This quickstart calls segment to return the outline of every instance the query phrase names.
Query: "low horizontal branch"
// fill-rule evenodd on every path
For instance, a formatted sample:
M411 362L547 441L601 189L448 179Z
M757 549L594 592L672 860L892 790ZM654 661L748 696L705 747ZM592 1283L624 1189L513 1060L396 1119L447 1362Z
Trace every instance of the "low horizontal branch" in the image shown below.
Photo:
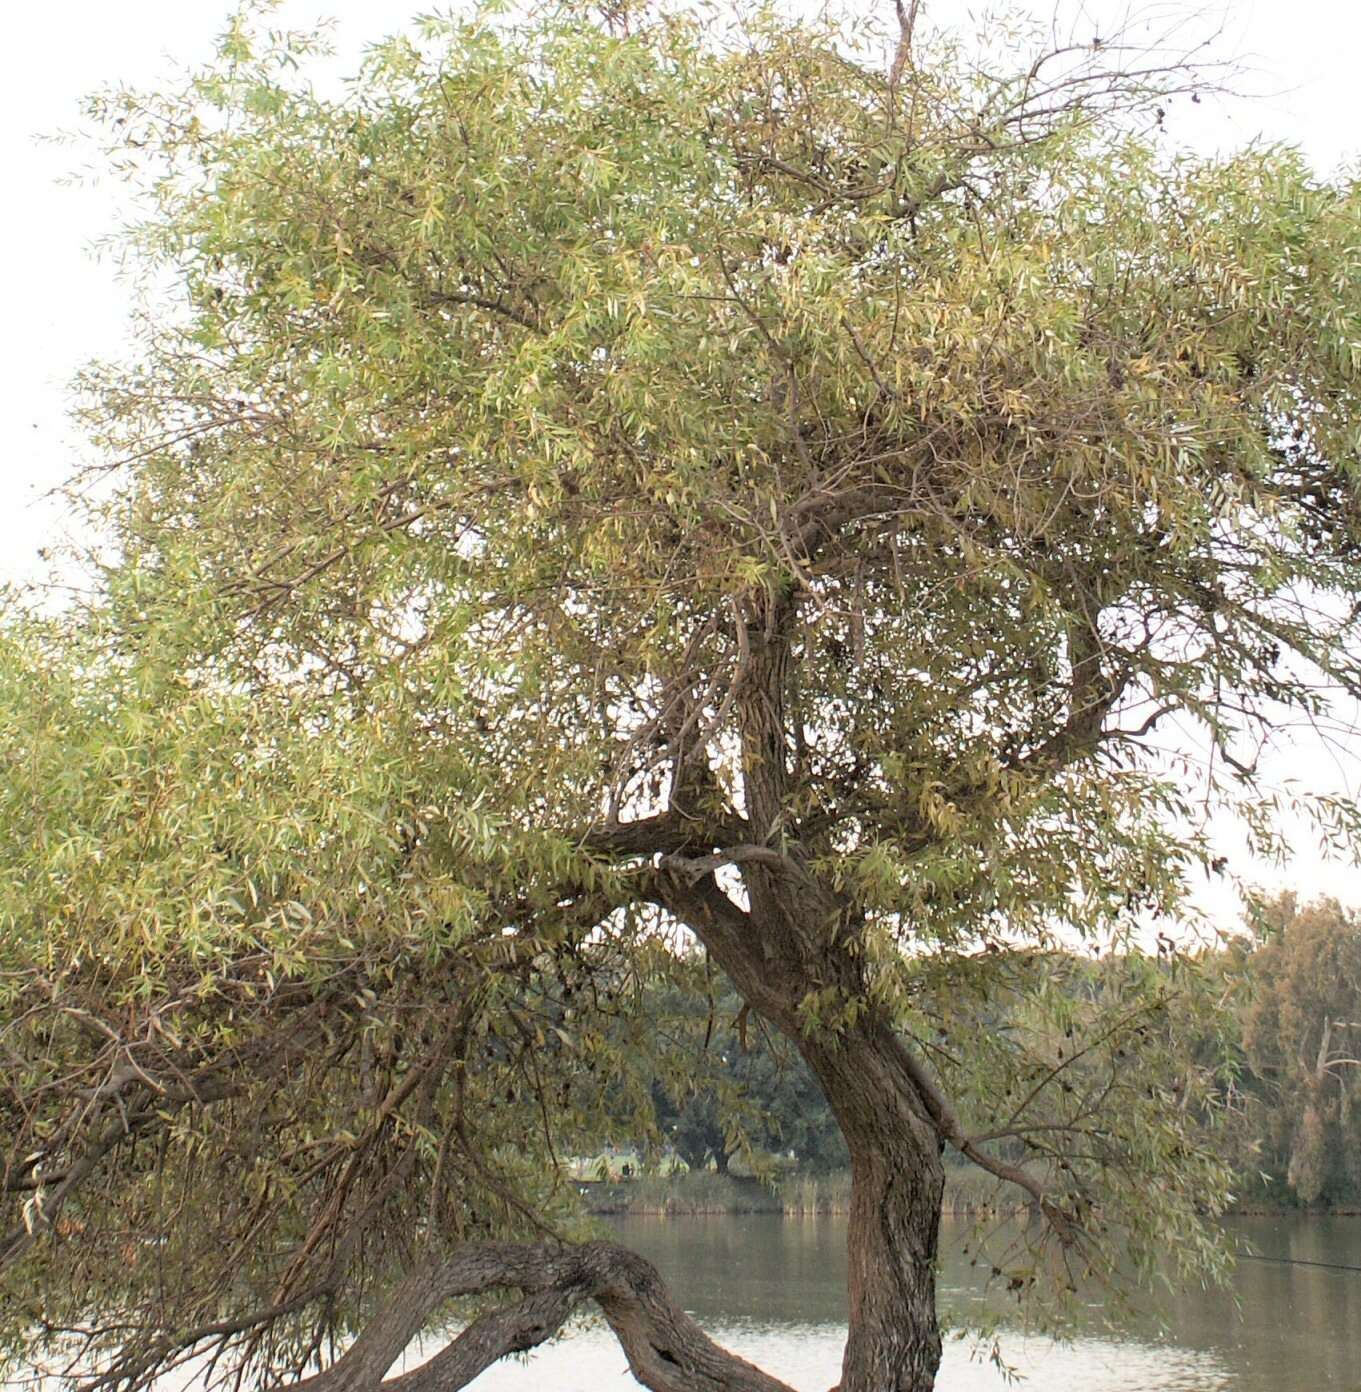
M664 856L661 862L661 868L678 874L692 886L718 869L728 865L757 864L794 880L807 880L807 874L792 858L770 847L746 844L726 848L704 856L692 857L675 854Z
M525 1353L555 1336L578 1303L573 1291L555 1289L540 1293L476 1319L436 1355L417 1368L380 1384L391 1392L448 1392L465 1386L487 1368L509 1354Z
M793 1392L785 1384L716 1345L678 1305L654 1267L638 1254L610 1242L580 1244L469 1243L443 1263L409 1274L348 1350L325 1371L291 1386L301 1392L455 1392L507 1353L527 1351L555 1335L576 1306L593 1299L617 1337L635 1378L652 1392ZM387 1371L448 1300L499 1289L519 1289L526 1298L476 1319L421 1367L387 1380Z

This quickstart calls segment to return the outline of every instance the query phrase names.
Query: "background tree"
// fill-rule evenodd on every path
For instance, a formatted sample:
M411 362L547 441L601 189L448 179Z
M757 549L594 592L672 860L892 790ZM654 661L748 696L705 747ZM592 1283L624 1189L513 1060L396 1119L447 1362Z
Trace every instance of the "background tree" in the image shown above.
M458 1388L496 1356L549 1338L577 1302L598 1302L641 1381L660 1392L778 1385L710 1344L635 1256L580 1237L554 1157L609 1124L587 1079L608 1076L647 1107L658 1039L638 1012L650 977L686 978L686 935L815 1074L847 1143L853 1178L844 1392L926 1392L940 1359L933 1289L945 1146L1021 1192L1040 1219L1004 1271L1021 1294L1212 1254L1202 1229L1228 1178L1197 1129L1213 1071L1187 1062L1178 1031L1204 1038L1192 963L1155 964L1128 949L1074 990L1071 944L1122 942L1149 916L1176 914L1203 852L1183 779L1154 743L1170 715L1198 722L1217 752L1196 797L1236 802L1270 843L1253 753L1287 711L1317 716L1331 691L1357 693L1357 398L1361 312L1357 193L1277 149L1210 163L1168 155L1156 142L1161 105L1201 77L1149 61L1109 34L1050 51L1002 26L984 56L916 33L916 1L875 27L576 8L434 20L375 48L343 97L320 97L300 74L312 42L230 25L216 62L174 93L111 93L92 108L147 212L125 248L157 292L128 363L93 368L83 383L105 542L96 598L62 624L12 618L3 669L3 885L4 1339L13 1360L80 1354L106 1387L137 1388L196 1351L263 1384L312 1369L316 1389L373 1387L424 1324L464 1314L471 1323L402 1388ZM1342 841L1355 818L1334 803L1322 825Z
M1333 900L1321 900L1301 909L1289 894L1265 906L1262 925L1269 936L1249 958L1254 994L1243 1020L1243 1044L1248 1064L1261 1082L1267 1101L1264 1151L1258 1167L1286 1183L1302 1202L1347 1199L1361 1192L1361 1163L1356 1146L1361 1062L1361 933L1355 917Z
M645 1000L644 1009L650 1019L677 1014L677 1006L688 1015L688 1049L678 1051L678 1070L653 1085L657 1128L693 1170L711 1164L725 1174L733 1157L752 1150L791 1156L801 1167L814 1173L847 1167L848 1158L840 1132L812 1073L789 1041L772 1034L759 1018L752 1020L739 998L730 992L715 1001L696 996L675 998L668 993L668 1000Z

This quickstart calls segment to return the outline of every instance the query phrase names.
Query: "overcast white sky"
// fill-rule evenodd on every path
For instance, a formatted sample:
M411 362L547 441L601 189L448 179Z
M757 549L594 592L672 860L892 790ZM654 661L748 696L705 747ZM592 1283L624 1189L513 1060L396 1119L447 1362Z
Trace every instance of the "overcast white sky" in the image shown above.
M231 6L210 0L64 0L16 7L6 20L6 54L0 86L0 132L9 212L0 222L0 264L4 269L9 328L0 342L0 580L22 580L38 573L37 549L60 530L60 512L40 496L70 474L81 449L65 426L65 384L83 360L118 353L128 304L111 268L92 259L87 247L115 223L114 192L110 187L63 187L58 182L76 163L72 150L38 138L78 127L80 97L107 82L147 86L206 56ZM1141 22L1164 28L1169 18L1187 18L1196 32L1223 29L1215 52L1245 65L1237 85L1254 96L1174 106L1168 124L1174 136L1203 149L1228 148L1259 138L1297 143L1322 170L1361 155L1361 6L1344 0L1222 0L1209 6L1175 2L1144 6ZM341 61L349 66L364 44L400 26L409 14L434 5L415 0L285 0L278 22L305 25L323 14L337 20ZM1354 790L1361 785L1361 741L1346 759L1303 737L1275 760L1275 773L1317 790ZM1347 867L1327 866L1302 833L1286 875L1254 867L1251 876L1361 903L1361 875ZM1095 0L1084 6L1063 4L1063 13L1094 34L1111 34L1130 6ZM971 6L960 0L924 0L929 20L944 25L996 6ZM1218 917L1232 914L1228 894L1214 887L1206 902ZM1048 19L1054 4L1030 1L1017 6Z

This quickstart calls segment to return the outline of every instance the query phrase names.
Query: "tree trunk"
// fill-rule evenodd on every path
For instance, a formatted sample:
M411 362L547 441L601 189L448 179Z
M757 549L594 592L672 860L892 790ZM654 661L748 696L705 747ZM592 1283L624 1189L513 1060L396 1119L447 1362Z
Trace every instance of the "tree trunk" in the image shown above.
M794 864L779 875L757 869L746 877L752 910L744 911L721 892L707 871L702 879L687 878L681 861L667 895L667 904L691 926L746 1000L796 1045L817 1077L847 1143L852 1166L852 1202L848 1235L849 1325L840 1392L932 1392L942 1350L935 1305L935 1271L943 1191L942 1130L891 1022L872 1008L839 1033L826 1028L807 1033L800 1007L808 991L836 983L845 1002L865 1002L860 958L845 945L834 900Z
M740 867L749 907L744 909L720 890L706 858L662 857L661 903L692 928L750 1007L763 1015L798 1047L814 1072L843 1133L852 1161L852 1201L848 1238L850 1319L840 1392L932 1392L942 1347L935 1310L935 1273L943 1184L941 1124L889 1020L869 1005L861 924L847 900L809 871L798 847L788 839L789 724L786 713L795 603L788 594L767 594L737 631L744 658L735 685L736 721L741 734L742 785L749 842L729 854ZM804 1006L812 995L862 1012L844 1027L809 1030Z
M901 1065L899 1045L885 1026L870 1024L850 1031L837 1047L798 1040L802 1052L817 1075L844 1134L851 1155L852 1195L848 1237L849 1327L840 1392L931 1392L940 1360L941 1342L936 1312L935 1275L944 1180L939 1137Z

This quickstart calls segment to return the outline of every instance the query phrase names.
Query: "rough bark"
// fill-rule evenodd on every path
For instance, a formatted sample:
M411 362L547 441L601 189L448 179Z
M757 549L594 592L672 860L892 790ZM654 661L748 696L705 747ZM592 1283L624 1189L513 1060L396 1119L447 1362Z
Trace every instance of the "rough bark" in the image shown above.
M799 1040L802 1052L820 1081L848 1144L853 1174L848 1236L849 1328L843 1360L842 1392L931 1392L942 1352L936 1312L935 1275L944 1178L939 1134L902 1065L900 1047L885 1025L871 1022L830 1043Z
M634 1377L652 1392L793 1392L788 1386L716 1345L677 1304L654 1268L639 1255L612 1243L469 1244L444 1263L409 1276L340 1359L322 1373L291 1386L310 1392L375 1392L379 1388L413 1392L456 1392L503 1355L530 1350L552 1337L578 1305L593 1300L620 1342ZM389 1379L385 1374L448 1300L498 1289L519 1289L525 1299L480 1316L421 1367Z
M748 1002L795 1043L818 1078L847 1143L852 1163L852 1198L848 1237L849 1325L840 1392L931 1392L940 1358L941 1342L936 1315L934 1278L943 1187L941 1151L953 1118L933 1115L933 1097L916 1075L912 1059L887 1020L871 1010L843 1031L806 1031L799 1008L807 992L817 986L838 988L847 1002L864 999L858 959L845 945L848 929L836 900L793 862L778 869L758 862L744 867L752 908L746 912L721 892L709 872L691 882L686 862L673 858L664 871L666 901L696 932Z

